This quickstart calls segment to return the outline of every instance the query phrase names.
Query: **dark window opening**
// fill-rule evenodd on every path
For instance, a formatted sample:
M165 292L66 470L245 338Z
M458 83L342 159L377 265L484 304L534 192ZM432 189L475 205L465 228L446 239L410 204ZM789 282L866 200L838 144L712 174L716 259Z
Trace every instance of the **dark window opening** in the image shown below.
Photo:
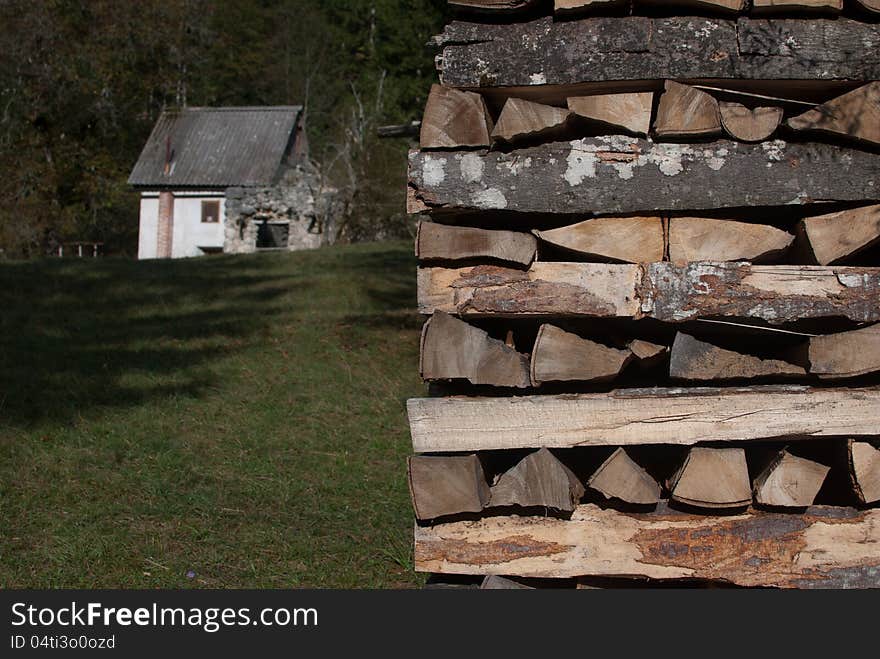
M215 223L219 222L220 202L218 201L201 201L201 223Z
M256 248L261 249L286 249L288 245L289 227L289 223L272 223L264 221L258 225Z

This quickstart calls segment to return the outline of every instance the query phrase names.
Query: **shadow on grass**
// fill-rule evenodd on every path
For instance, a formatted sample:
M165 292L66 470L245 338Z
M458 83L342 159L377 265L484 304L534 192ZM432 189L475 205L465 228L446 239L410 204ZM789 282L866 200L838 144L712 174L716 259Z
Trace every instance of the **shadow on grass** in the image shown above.
M28 427L44 421L69 421L96 408L136 406L158 398L178 396L197 397L218 382L211 363L267 339L279 317L322 308L332 309L333 300L315 300L316 295L332 298L338 288L353 299L351 316L363 322L390 322L415 306L413 260L401 246L328 248L320 258L308 253L143 262L116 260L43 261L0 263L0 425Z

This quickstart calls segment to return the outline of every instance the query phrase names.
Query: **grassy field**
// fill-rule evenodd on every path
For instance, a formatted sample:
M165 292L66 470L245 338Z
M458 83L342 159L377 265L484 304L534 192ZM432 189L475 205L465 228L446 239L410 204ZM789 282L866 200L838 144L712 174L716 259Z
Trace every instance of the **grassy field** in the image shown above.
M419 319L415 312L415 263L409 242L328 248L308 253L220 257L170 262L56 260L0 265L0 587L409 587L420 583L411 566L411 519L403 462L410 448L403 401L422 391L417 372Z

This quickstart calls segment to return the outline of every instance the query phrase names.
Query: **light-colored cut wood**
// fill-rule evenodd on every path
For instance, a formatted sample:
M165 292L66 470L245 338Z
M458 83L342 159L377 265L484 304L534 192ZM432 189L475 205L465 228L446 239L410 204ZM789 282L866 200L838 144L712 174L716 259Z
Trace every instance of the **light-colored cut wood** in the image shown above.
M668 346L656 344L647 341L636 339L629 343L629 348L642 367L652 367L665 359L669 351Z
M793 455L786 450L782 450L760 475L755 479L754 494L756 503L776 507L806 507L813 504L831 468L817 462Z
M880 544L880 509L862 510L836 507L814 507L795 517L790 513L753 510L729 516L678 513L662 506L652 513L630 513L583 503L567 520L538 516L505 516L485 518L476 522L458 522L415 528L415 568L423 572L473 574L499 573L539 578L604 577L626 576L661 580L703 579L750 587L815 588L880 588L877 548Z
M545 447L525 457L512 468L500 476L491 489L489 507L516 506L525 508L540 507L569 512L573 511L585 491L583 485L573 472L561 462Z
M420 145L422 149L475 147L488 147L490 143L490 134L492 130L491 120L483 98L478 94L450 88L434 84L431 89L422 121L420 135Z
M537 239L532 235L527 233L501 230L493 230L445 225L432 222L423 221L419 223L416 241L416 255L419 260L465 260L482 258L527 266L533 261L537 247Z
M587 482L588 487L600 491L607 499L615 498L628 503L642 505L654 505L660 500L661 489L656 480L647 473L644 469L634 462L623 448L618 448L612 454L593 474Z
M506 102L492 133L492 138L498 141L512 143L522 140L550 135L562 132L570 116L570 111L563 109L516 98L509 98Z
M880 144L880 82L871 82L788 120L787 125L796 130L807 130L845 136L873 144Z
M783 118L783 109L779 107L758 107L751 109L739 103L723 101L719 103L722 125L728 134L738 140L746 142L760 142L769 138L777 129Z
M744 448L719 448L693 447L689 452L681 467L668 484L672 499L693 506L711 508L735 508L749 505L752 499L751 488Z
M800 231L807 241L810 253L815 261L822 265L829 265L856 254L880 242L880 205L870 205L817 216L803 218Z
M880 321L880 268L754 265L746 262L724 263L699 262L682 265L664 262L643 265L545 262L537 261L527 271L491 266L452 269L440 268L420 268L418 274L418 304L421 313L429 314L437 310L464 316L558 316L620 318L652 318L666 322L682 322L705 318L744 320L753 319L779 325L807 318L843 317L858 322Z
M621 129L640 136L646 136L650 130L654 92L634 92L630 93L602 94L587 96L569 97L567 100L568 108L577 115L616 129Z
M880 324L875 324L870 326L850 331L812 337L809 342L810 373L825 379L853 377L880 371Z
M693 261L727 261L746 260L753 261L771 260L782 255L789 247L795 239L794 235L771 226L721 219L690 217L674 217L669 219L669 260L678 264Z
M426 322L422 332L420 366L422 378L428 381L438 380L465 379L473 384L525 388L530 386L528 357L519 353L500 340L492 338L484 331L448 314L438 311Z
M408 458L408 482L416 517L421 520L432 519L453 514L480 512L489 500L490 490L480 461L476 455L465 456L412 456Z
M880 501L880 450L875 443L849 440L848 444L850 473L852 483L856 494L860 501L865 504L870 504Z
M553 245L588 256L633 263L663 261L664 242L662 221L660 217L603 217L583 221L576 224L549 230L535 231L536 235L542 240Z
M672 346L670 365L670 377L677 380L699 381L728 380L768 377L786 378L805 376L806 372L804 368L781 360L765 359L719 347L684 333L678 333Z
M407 406L414 452L420 453L549 447L562 448L581 446L621 446L662 444L691 445L706 441L740 441L807 436L833 436L868 437L877 435L877 411L880 404L880 388L820 388L777 386L624 390L600 393L545 396L476 398L462 397L409 399Z
M633 351L616 349L599 344L549 324L543 324L539 329L531 357L531 378L534 385L538 386L545 382L558 381L574 381L595 382L613 380L633 358Z
M843 7L843 0L753 0L753 13L790 12L840 13Z
M721 135L721 118L718 103L712 96L697 88L666 80L664 93L660 97L654 129L658 138L667 138Z

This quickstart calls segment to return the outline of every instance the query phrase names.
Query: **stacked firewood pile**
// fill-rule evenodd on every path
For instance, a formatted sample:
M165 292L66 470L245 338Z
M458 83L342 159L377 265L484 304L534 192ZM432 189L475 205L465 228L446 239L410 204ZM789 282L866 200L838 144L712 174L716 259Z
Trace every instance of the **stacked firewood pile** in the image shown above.
M419 311L425 315L420 368L431 395L408 403L414 454L407 467L415 514L415 565L421 572L489 578L486 585L601 585L668 582L805 588L880 586L880 472L880 81L880 4L869 0L701 0L662 2L469 0L456 2L461 15L435 41L440 82L432 88L421 127L420 148L409 156L408 206L421 220L417 242Z

